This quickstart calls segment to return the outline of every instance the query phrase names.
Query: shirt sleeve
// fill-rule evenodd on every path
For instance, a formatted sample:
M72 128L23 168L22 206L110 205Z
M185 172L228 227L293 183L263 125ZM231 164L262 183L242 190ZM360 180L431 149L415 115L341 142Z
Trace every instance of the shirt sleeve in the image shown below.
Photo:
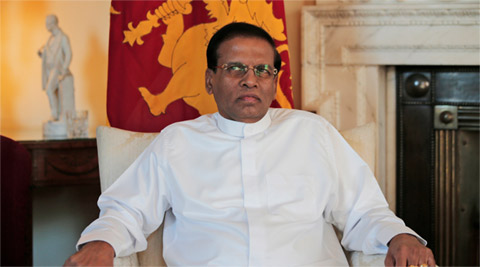
M167 165L164 154L167 149L157 138L112 185L103 192L99 198L98 203L100 210L100 216L83 231L77 245L77 250L85 243L93 241L104 241L110 244L114 248L116 256L124 256L147 249L147 237L160 226L163 220L164 214L170 207L171 200L166 180L167 174Z
M332 126L328 124L328 132L330 144L330 152L332 160L332 168L336 174L334 181L335 186L325 213L326 220L335 225L344 234L341 242L345 249L355 251L361 251L366 254L386 253L388 249L387 244L396 234L406 233L415 235L425 246L426 242L412 230L405 226L404 222L399 218L388 208L388 204L372 172L368 166L343 138L337 130Z

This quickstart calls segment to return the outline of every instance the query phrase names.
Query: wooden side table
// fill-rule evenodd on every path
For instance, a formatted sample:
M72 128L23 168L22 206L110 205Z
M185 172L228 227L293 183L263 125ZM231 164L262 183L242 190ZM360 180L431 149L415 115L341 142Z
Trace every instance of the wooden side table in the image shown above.
M30 185L32 189L36 187L59 186L94 184L100 184L99 176L96 138L87 138L85 139L44 140L18 141L30 152L32 163L32 175ZM31 207L27 212L28 222L19 222L28 228L27 235L30 244L33 244L32 239L32 211ZM32 245L30 248L26 248L25 257L25 261L31 265L33 261L33 254ZM32 192L31 189L29 198L32 199Z
M99 184L98 158L97 154L96 139L91 138L87 139L44 140L24 141L19 142L24 145L31 154L32 160L32 176L31 185L35 187L40 186L65 185L92 184Z

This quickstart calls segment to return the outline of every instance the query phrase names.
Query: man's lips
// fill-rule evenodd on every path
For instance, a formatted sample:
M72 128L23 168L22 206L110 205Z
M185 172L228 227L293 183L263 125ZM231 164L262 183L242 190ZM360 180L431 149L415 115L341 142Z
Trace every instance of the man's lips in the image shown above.
M239 97L238 96L238 100L248 102L261 102L261 100L258 96L249 94L247 95L243 95Z

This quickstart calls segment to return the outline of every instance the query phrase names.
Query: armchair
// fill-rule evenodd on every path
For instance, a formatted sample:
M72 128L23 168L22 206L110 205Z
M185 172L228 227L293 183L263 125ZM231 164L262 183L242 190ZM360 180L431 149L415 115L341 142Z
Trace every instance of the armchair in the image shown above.
M145 133L133 132L105 126L99 126L97 129L97 140L101 186L102 192L115 181L135 159L153 140L157 134L155 133ZM163 228L162 226L148 237L148 250L125 257L121 257L115 258L114 265L119 266L166 266L162 256L163 247L162 240ZM361 142L354 142L353 146L362 157L367 159L367 162L371 168L375 158L368 144L372 144L375 140L373 133L373 123L343 133L345 138L353 140L353 137L361 136ZM383 266L385 255L366 255L360 252L346 252L347 258L351 266ZM363 153L369 153L364 155Z

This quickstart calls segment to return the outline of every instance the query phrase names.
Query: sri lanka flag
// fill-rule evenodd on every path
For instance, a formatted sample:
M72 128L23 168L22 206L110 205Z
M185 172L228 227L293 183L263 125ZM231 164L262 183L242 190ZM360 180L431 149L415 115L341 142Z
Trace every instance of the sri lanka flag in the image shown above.
M112 0L111 10L107 99L107 114L111 126L128 130L147 132L157 132L173 122L195 118L200 115L217 112L217 108L212 95L207 94L205 87L206 49L211 36L224 25L233 22L246 22L260 26L268 32L274 39L282 58L282 67L279 73L276 100L272 103L272 107L293 108L289 56L283 0L214 0L192 1L186 0L140 1L121 1Z

